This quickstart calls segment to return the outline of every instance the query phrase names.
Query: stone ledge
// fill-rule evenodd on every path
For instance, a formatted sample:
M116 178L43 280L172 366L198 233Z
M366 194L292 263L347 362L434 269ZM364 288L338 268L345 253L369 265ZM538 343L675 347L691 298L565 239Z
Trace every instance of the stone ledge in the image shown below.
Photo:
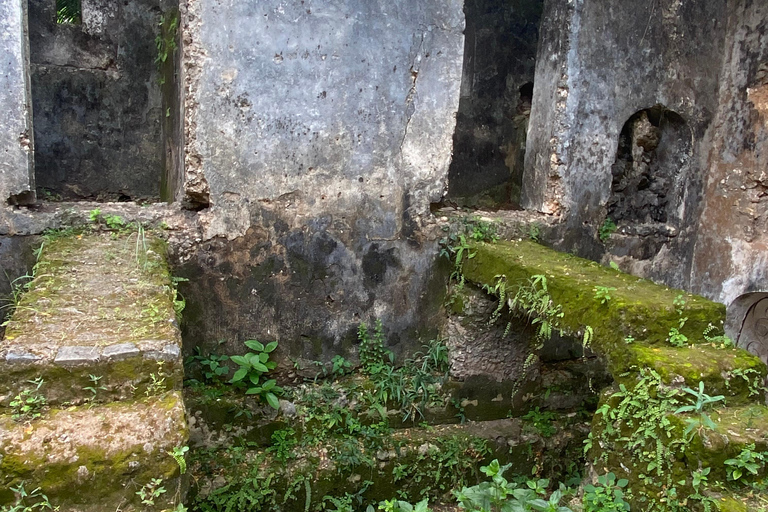
M168 451L187 445L188 434L183 403L180 392L171 392L151 399L91 407L75 407L49 410L39 419L26 423L17 423L8 415L0 415L0 505L12 502L13 494L9 489L23 481L28 490L39 486L54 505L61 506L61 511L94 512L108 510L143 510L135 493L153 478L161 478L168 492L162 496L163 505L171 507L181 495L178 465Z
M44 243L29 290L21 299L9 321L5 338L0 343L0 407L5 406L33 380L44 379L44 384L40 389L50 405L79 404L88 401L101 402L134 399L170 389L180 389L183 378L180 334L175 314L172 282L165 259L163 242L148 234L91 232L47 239ZM166 379L163 386L152 386L153 376ZM91 376L100 379L95 387Z

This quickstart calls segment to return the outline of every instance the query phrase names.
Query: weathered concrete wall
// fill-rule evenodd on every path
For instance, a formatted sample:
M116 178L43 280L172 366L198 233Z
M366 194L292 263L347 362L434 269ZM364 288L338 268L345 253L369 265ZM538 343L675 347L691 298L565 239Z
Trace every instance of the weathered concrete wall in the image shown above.
M710 148L706 155L709 173L706 185L704 207L700 220L699 237L696 243L691 287L728 304L743 293L768 290L768 174L768 39L764 36L768 30L768 6L765 2L729 1L727 21L726 50L720 73L720 100L716 114Z
M562 246L597 259L605 249L594 234L607 215L610 196L622 188L615 177L619 135L626 122L636 113L661 104L682 125L667 136L664 127L653 129L662 134L661 161L674 161L679 168L662 187L667 193L662 199L665 222L651 218L622 223L608 248L616 257L626 259L626 267L632 271L682 288L688 285L708 150L708 130L717 109L719 74L713 64L721 61L725 48L727 0L708 0L704 2L619 2L608 0L586 0L579 2L548 0L545 4L535 83L539 85L534 94L528 141L523 192L523 206L562 216L564 229ZM681 137L692 142L664 144L665 138Z
M159 195L160 180L164 165L160 118L166 114L161 101L159 77L155 62L158 52L155 41L160 29L161 2L157 0L134 0L127 2L112 0L82 0L82 24L56 24L55 2L44 0L29 0L31 52L37 186L49 195L70 199L156 199Z
M467 0L464 6L466 19L464 59L461 95L454 139L454 152L449 174L447 199L453 204L491 206L506 205L514 207L519 204L525 149L525 139L530 112L538 37L538 28L543 0Z
M357 324L379 316L395 340L413 343L417 326L428 328L441 301L440 280L436 272L437 245L428 206L441 199L450 158L461 76L464 19L460 0L396 1L331 0L320 3L191 0L182 5L185 103L185 199L193 206L211 205L201 216L206 227L203 247L188 259L183 272L196 277L187 295L203 299L189 305L187 343L229 341L231 350L241 350L245 335L280 340L283 354L314 359L339 352L344 340L352 341Z
M26 2L22 0L1 0L0 5L0 102L2 106L0 112L0 202L25 203L34 201L34 184L31 123L32 116L28 74L28 56Z

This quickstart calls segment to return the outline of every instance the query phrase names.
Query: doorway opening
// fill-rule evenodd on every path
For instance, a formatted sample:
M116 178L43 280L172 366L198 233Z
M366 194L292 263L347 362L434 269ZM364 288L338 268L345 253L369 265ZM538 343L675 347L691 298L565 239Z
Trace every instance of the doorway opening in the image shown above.
M181 163L175 149L179 147L178 40L178 2L173 6L166 0L28 0L30 75L33 109L35 180L38 200L76 200L152 202L173 200Z
M464 62L460 100L454 137L453 157L448 176L448 189L444 202L449 205L491 209L519 209L527 129L532 99L539 24L543 6L543 0L466 0L464 8L466 20Z

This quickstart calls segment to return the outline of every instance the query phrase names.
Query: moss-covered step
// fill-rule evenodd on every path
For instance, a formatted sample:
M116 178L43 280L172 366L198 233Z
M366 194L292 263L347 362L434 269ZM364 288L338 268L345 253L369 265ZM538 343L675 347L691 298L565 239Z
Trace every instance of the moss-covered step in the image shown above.
M768 407L762 405L752 404L747 406L722 408L707 412L716 426L713 430L701 428L685 449L685 459L689 467L711 467L710 478L718 478L723 481L727 481L727 471L729 466L725 464L725 460L736 459L745 450L768 455ZM744 471L743 482L768 478L768 464L760 464L757 476ZM684 430L685 422L697 417L691 413L674 418L679 424L680 431Z
M728 392L725 372L738 369L753 370L763 376L767 373L765 366L755 357L739 349L718 352L714 347L720 340L713 339L722 329L725 316L725 306L695 295L662 286L572 255L564 254L527 240L474 244L471 249L474 256L464 261L463 272L466 279L480 285L495 286L502 278L506 283L507 296L513 296L520 287L530 286L532 276L545 275L547 290L553 304L561 306L563 315L557 321L565 333L580 337L588 326L593 330L590 346L595 353L605 359L608 369L614 377L651 363L669 366L662 373L670 378L677 375L694 378L693 382L687 381L688 385L696 385L702 374L713 380L716 370L725 370L721 378L723 392ZM675 340L685 346L674 352L670 343L671 335L684 336ZM744 395L744 389L738 388L730 392L736 396ZM694 350L688 345L709 345ZM651 360L658 355L659 361Z
M33 381L44 380L40 390L51 404L78 403L89 400L105 401L143 396L156 380L165 378L165 384L179 388L182 380L181 343L174 305L176 296L165 258L165 247L162 241L138 232L118 234L101 232L52 238L44 242L29 289L15 306L0 347L0 406L6 406Z
M700 381L704 383L708 395L722 395L726 398L725 402L730 406L754 402L763 402L765 398L764 382L766 374L766 367L759 358L741 349L715 347L711 345L695 345L688 347L677 347L658 345L647 346L640 344L633 344L625 348L634 367L654 369L661 377L663 382L680 386L685 384L695 389ZM616 375L616 381L629 384L634 377L634 373Z
M594 473L601 474L612 472L619 478L628 478L634 509L666 511L686 510L699 511L706 510L706 497L717 497L713 492L732 491L736 496L747 489L745 482L755 480L747 473L738 483L729 478L727 459L737 459L745 449L762 454L768 453L768 407L756 403L728 406L727 399L713 398L712 390L688 389L666 385L656 370L646 368L634 376L635 382L619 382L604 391L593 421L588 443L587 461ZM757 479L767 477L768 467L760 462ZM698 475L707 477L697 493L694 483ZM700 412L695 409L700 397L702 406Z
M156 494L154 510L171 509L183 495L180 474L180 465L171 454L187 445L188 435L185 413L180 393L174 391L133 402L120 402L92 407L82 406L43 411L39 418L16 421L8 414L0 415L0 506L15 502L13 489L23 484L27 492L38 487L61 512L88 512L149 510L141 503L140 492Z

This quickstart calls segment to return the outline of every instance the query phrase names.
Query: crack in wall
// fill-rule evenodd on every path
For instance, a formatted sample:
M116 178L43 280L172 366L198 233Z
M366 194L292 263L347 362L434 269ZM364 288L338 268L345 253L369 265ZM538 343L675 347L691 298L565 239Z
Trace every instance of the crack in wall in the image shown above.
M406 97L405 104L406 122L402 138L399 147L401 154L410 128L410 124L415 111L414 99L417 94L417 83L420 66L423 56L424 43L426 36L426 30L421 35L417 50L409 68L412 82L408 93Z

